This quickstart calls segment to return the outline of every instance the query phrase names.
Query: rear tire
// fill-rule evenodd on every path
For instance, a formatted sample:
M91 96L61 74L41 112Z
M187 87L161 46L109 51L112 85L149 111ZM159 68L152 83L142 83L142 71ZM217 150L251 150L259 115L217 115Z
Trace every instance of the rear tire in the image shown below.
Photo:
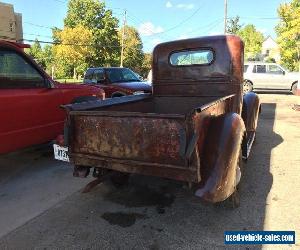
M75 165L74 167L73 176L76 177L85 178L89 175L90 171L90 167L78 165Z
M292 95L297 95L297 82L296 82L292 85L291 92L294 94Z
M253 91L253 84L248 80L244 80L243 85L243 93L245 94Z

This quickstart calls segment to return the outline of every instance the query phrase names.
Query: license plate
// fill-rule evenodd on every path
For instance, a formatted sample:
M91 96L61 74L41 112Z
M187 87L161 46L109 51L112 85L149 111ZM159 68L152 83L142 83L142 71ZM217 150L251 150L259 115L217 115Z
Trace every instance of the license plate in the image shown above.
M63 147L56 144L53 145L54 151L54 158L58 160L69 162L68 149L67 147Z

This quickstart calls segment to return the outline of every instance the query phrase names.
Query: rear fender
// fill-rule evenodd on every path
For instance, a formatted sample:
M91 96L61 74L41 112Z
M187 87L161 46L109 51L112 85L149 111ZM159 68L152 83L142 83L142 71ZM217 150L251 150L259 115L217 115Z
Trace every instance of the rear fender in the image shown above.
M203 199L213 203L222 201L229 197L235 190L236 186L236 169L241 146L242 138L245 131L244 123L240 115L234 113L230 113L220 116L211 118L208 127L203 149L201 153L201 166L200 170L201 174L201 181L195 195Z

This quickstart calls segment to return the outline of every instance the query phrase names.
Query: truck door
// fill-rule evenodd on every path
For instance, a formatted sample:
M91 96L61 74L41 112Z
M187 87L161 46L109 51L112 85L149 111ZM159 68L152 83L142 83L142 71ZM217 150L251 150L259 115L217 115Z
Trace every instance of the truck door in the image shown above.
M0 131L0 153L4 153L35 144L43 143L55 138L58 130L62 128L64 113L58 109L62 98L60 90L50 88L48 80L39 72L34 64L25 56L21 53L14 50L0 48L0 114L1 118Z

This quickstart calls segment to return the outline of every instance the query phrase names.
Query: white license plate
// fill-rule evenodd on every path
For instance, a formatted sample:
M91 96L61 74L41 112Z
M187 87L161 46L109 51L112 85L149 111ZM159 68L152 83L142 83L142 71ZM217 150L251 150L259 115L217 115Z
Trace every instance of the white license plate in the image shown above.
M53 144L54 152L54 158L58 160L69 162L68 149L67 147L63 147L56 144Z

